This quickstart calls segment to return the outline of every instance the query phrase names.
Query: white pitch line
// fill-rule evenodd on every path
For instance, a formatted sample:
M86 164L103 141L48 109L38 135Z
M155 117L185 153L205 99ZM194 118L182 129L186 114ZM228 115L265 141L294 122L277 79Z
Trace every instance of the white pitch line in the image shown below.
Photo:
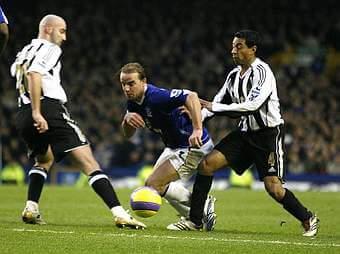
M22 228L20 229L13 229L13 231L20 232L35 232L39 233L39 232L43 233L47 233L62 234L73 234L76 232L72 231L63 231L47 230L42 230L26 229Z
M113 237L121 237L132 238L136 237L140 238L159 239L173 239L177 240L181 239L199 241L205 241L228 242L251 243L273 244L282 245L310 246L317 247L340 247L340 244L334 243L319 243L297 242L282 241L268 240L242 239L225 238L205 237L194 237L180 236L182 237L176 236L165 236L142 234L144 235L138 234L116 233L103 233L87 232L87 234L92 235L97 235ZM71 231L66 231L44 230L27 229L21 228L15 228L13 229L6 229L18 232L30 232L41 233L64 234L74 234L77 232Z

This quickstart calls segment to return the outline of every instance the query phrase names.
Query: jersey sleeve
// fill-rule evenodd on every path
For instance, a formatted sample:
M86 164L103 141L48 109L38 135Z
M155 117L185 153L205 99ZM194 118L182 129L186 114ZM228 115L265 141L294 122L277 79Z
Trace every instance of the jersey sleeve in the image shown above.
M213 103L221 103L223 99L227 94L230 98L229 92L227 88L228 84L228 82L229 74L224 84L215 96L214 95ZM216 113L212 112L205 108L203 108L201 112L202 117L202 121L207 120L205 119L210 118L214 116L215 114Z
M7 18L4 13L0 5L0 23L4 23L8 24L8 22Z
M31 63L28 67L27 72L37 72L43 75L45 74L54 67L57 63L61 55L61 49L56 45L43 45L36 53Z
M201 111L202 122L209 118L214 116L214 113L205 108L204 107Z
M258 66L254 71L254 75L253 84L251 89L246 99L243 103L233 103L229 105L215 102L212 103L212 111L215 112L231 111L240 112L253 112L259 109L271 94L273 88L273 84L275 84L275 80L274 76L272 72L269 68L265 68L262 66Z
M152 93L152 100L155 105L162 109L169 110L175 109L176 108L185 104L186 99L189 92L188 90L180 89L173 89L169 90L160 88L156 91Z

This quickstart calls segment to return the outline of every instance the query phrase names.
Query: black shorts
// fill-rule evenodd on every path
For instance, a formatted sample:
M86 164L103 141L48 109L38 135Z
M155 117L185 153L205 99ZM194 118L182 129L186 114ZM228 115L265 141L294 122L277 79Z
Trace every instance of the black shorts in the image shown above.
M39 134L33 124L31 105L23 105L19 110L16 116L16 128L28 147L28 155L32 158L38 155L44 155L47 151L49 145L50 145L56 161L60 161L66 154L68 152L80 146L87 145L88 142L75 121L71 119L70 115L66 107L57 100L48 98L44 98L41 102L41 112L48 124L49 128L45 133Z
M222 139L214 148L222 153L223 153L229 163L229 165L237 174L241 175L247 169L253 165L255 165L261 181L266 176L277 176L282 180L284 180L285 171L284 166L284 140L283 125L271 128L266 128L261 130L249 132L243 132L239 130L235 130Z

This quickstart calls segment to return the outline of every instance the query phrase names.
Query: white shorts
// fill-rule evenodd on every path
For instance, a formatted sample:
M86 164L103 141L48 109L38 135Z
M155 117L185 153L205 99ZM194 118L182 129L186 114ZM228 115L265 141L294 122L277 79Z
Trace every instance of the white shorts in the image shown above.
M179 174L180 179L187 180L195 173L200 162L206 154L213 150L214 145L211 139L202 146L202 147L198 149L194 148L184 148L172 149L167 147L165 148L154 166L156 168L167 160L169 160L172 165Z

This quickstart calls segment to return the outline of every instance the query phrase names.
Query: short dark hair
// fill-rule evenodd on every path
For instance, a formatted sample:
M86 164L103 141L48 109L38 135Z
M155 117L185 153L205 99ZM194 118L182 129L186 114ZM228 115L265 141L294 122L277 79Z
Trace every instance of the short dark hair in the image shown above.
M260 34L256 31L252 30L248 30L244 29L246 30L241 30L235 33L234 36L235 37L245 39L245 44L246 44L248 48L252 47L256 45L258 48L260 41Z
M142 80L146 78L146 76L144 68L140 63L136 62L132 62L132 63L125 64L120 70L121 73L128 73L126 74L133 73L138 73L139 79Z

